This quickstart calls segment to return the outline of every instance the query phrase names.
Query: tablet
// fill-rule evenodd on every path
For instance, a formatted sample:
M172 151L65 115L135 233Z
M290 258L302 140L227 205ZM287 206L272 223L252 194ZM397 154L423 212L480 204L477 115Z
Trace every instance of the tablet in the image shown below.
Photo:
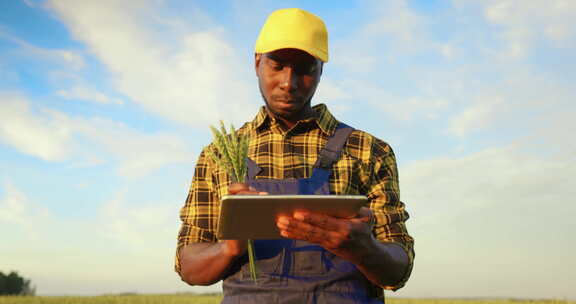
M355 216L358 210L367 203L367 197L362 195L228 195L223 197L220 209L217 234L218 239L275 239L282 238L276 225L276 218L282 214L292 215L294 211L303 209L343 218Z

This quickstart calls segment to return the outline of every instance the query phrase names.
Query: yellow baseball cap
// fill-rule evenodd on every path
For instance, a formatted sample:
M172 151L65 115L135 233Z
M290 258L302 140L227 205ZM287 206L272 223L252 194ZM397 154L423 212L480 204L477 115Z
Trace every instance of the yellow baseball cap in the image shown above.
M289 48L299 49L308 53L324 62L328 62L328 35L326 27L324 23L318 16L298 8L289 8L274 11L268 17L259 34L255 47L255 53L266 53L280 49Z

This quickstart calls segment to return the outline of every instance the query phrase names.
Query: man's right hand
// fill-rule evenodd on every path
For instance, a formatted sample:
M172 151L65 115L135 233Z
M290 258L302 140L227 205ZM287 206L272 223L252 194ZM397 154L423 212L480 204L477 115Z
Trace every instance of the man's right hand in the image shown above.
M223 250L225 255L232 257L237 257L245 253L247 246L247 240L223 240L222 242L224 246ZM253 188L248 186L248 184L244 183L231 183L228 189L228 195L267 195L267 192L260 192Z
M189 244L179 250L181 268L180 275L184 281L191 285L211 285L222 279L227 270L236 258L244 254L247 249L247 240L223 240L217 243L213 243L201 242ZM244 183L234 183L229 186L229 195L266 195L266 192L259 192Z

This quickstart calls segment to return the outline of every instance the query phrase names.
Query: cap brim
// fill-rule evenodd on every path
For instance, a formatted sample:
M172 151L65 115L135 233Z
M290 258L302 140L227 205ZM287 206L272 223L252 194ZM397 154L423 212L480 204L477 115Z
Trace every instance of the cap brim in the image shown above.
M275 51L281 49L298 49L303 51L324 62L328 62L328 54L321 50L310 46L309 44L296 41L279 41L275 42L269 42L264 46L257 46L255 49L256 53L267 53Z

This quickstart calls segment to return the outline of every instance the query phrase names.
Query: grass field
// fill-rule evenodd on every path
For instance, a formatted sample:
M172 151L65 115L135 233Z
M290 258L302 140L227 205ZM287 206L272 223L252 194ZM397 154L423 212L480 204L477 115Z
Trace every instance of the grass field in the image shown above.
M9 296L0 296L0 304L205 304L220 303L222 295L204 295L182 294L173 294L171 295L116 295L104 296L82 297L31 297ZM552 300L523 300L503 299L499 300L487 299L468 300L454 299L405 299L387 298L386 304L576 304L576 301Z

